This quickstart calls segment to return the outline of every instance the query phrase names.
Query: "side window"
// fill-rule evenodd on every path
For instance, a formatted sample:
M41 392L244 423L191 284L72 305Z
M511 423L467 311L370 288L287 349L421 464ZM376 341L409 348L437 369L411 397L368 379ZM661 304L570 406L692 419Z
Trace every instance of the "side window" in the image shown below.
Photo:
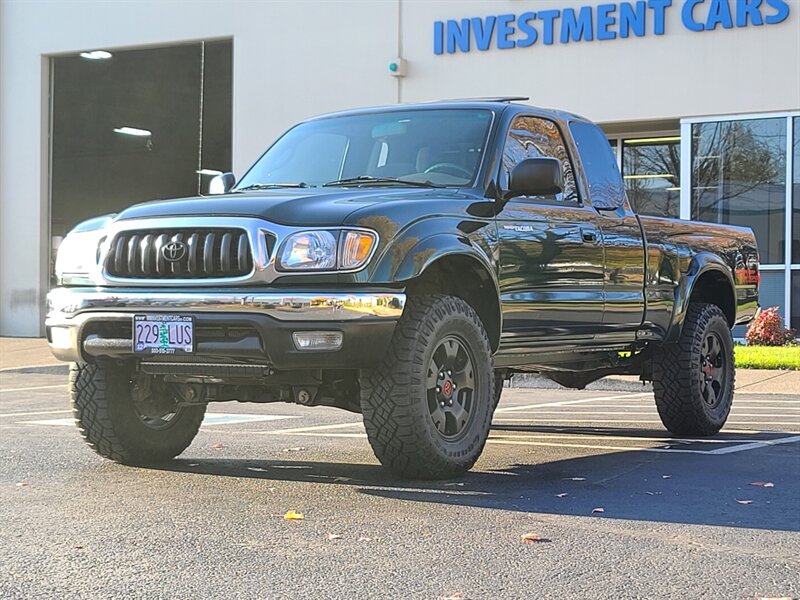
M625 205L625 193L623 180L617 164L615 155L603 131L595 125L587 122L573 121L570 125L570 129L576 144L589 188L589 195L592 205L597 208L616 209Z
M512 170L521 161L528 158L551 157L559 159L562 164L565 188L564 192L548 199L554 199L558 202L578 202L575 180L571 162L560 132L554 122L544 119L528 116L517 116L512 123L505 143L503 155L503 163L500 182L502 187L506 187Z

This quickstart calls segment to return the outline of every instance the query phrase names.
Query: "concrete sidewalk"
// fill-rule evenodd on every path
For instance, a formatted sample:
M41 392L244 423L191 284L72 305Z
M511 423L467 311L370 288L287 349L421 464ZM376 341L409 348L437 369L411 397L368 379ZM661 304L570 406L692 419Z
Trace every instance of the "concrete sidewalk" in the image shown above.
M50 353L45 338L20 338L0 337L0 372L29 368L63 368L66 374L67 365L56 360ZM735 389L755 393L800 394L800 371L738 369ZM633 391L648 391L652 389L650 384L643 385L636 377L622 376L610 376L586 386L589 390L626 392ZM559 385L543 377L536 375L516 375L512 381L512 387L544 389L561 389Z

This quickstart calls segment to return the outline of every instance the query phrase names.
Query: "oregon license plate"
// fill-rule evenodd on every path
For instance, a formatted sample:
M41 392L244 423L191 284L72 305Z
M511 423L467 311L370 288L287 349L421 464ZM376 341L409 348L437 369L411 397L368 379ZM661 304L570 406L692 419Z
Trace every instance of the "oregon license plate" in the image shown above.
M194 349L194 322L191 316L171 314L138 314L134 316L133 341L133 353L148 354L179 354L192 353Z

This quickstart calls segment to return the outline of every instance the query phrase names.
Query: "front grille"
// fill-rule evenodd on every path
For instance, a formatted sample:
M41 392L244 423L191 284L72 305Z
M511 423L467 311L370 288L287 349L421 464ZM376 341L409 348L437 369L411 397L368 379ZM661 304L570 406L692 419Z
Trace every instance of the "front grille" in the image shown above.
M252 253L247 233L243 229L220 228L184 229L127 231L118 234L112 243L106 263L107 272L112 276L126 278L169 279L173 278L192 279L237 277L248 275L253 269Z

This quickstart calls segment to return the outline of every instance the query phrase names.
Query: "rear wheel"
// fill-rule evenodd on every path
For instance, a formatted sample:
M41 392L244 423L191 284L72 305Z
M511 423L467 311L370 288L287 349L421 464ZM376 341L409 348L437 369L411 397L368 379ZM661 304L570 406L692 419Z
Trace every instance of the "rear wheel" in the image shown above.
M461 299L447 296L424 296L409 300L396 330L389 350L380 367L364 375L362 386L362 411L370 444L381 463L392 471L408 477L431 479L453 477L471 468L481 454L487 438L496 396L490 344L481 320L469 304Z
M179 399L168 386L159 385L150 378L133 378L127 368L111 363L73 363L70 369L70 394L74 417L83 437L93 450L102 456L121 463L132 464L159 463L175 457L185 450L197 434L205 413L206 405L180 406Z
M735 372L732 335L726 318L719 306L703 303L693 303L689 306L679 342L662 347L653 360L653 381L656 404L662 423L672 433L678 435L713 435L722 428L730 412L733 400Z

